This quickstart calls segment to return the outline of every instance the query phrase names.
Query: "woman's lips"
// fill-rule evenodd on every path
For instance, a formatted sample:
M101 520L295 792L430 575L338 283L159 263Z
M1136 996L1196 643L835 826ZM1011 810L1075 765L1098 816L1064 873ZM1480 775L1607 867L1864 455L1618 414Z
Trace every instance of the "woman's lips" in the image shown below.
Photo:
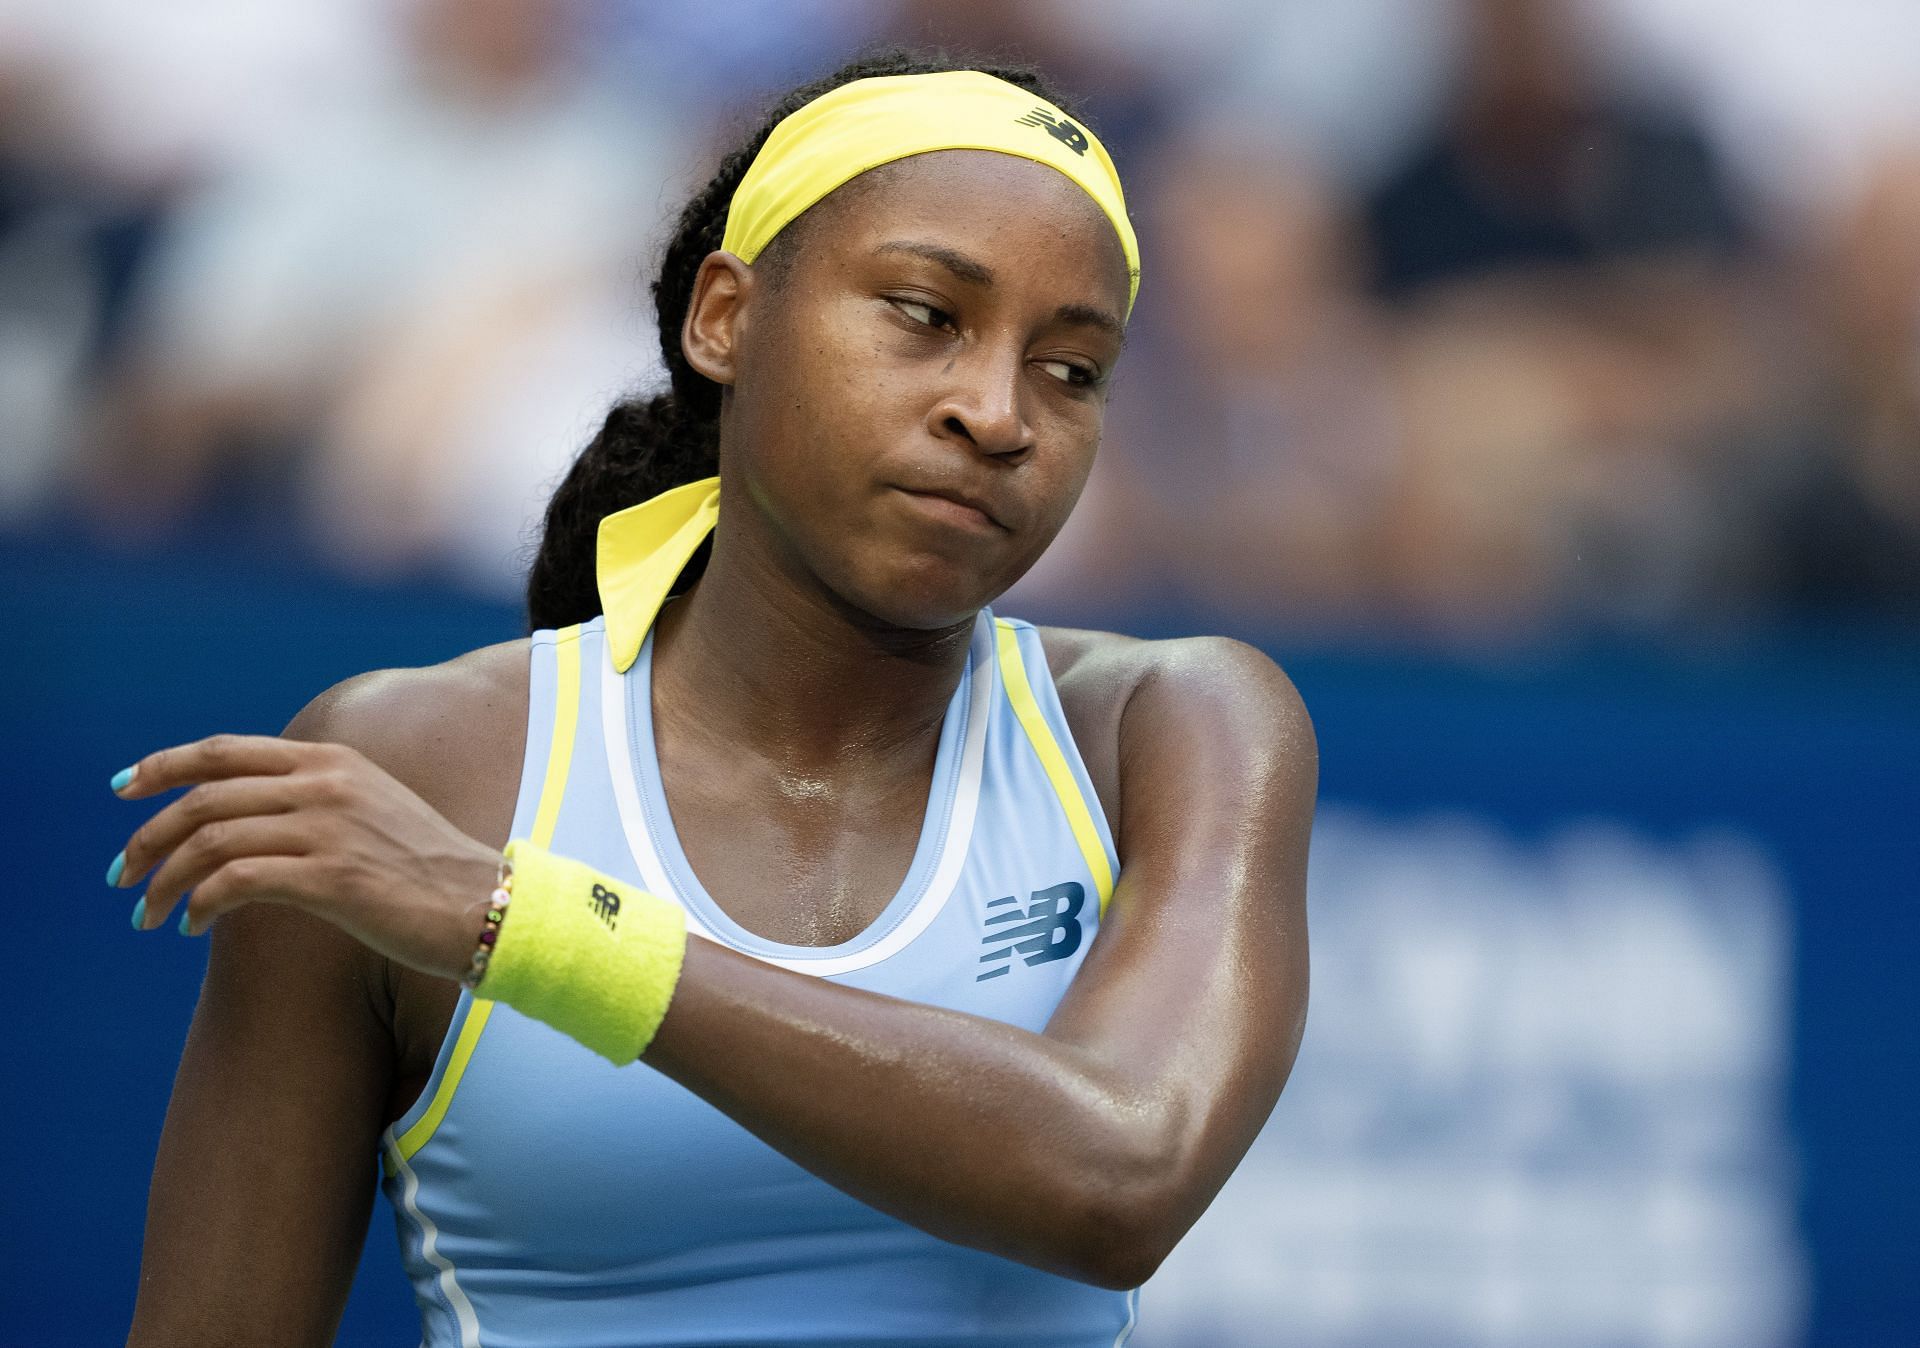
M1009 531L983 509L950 496L933 492L896 488L914 511L921 516L978 533L998 535Z

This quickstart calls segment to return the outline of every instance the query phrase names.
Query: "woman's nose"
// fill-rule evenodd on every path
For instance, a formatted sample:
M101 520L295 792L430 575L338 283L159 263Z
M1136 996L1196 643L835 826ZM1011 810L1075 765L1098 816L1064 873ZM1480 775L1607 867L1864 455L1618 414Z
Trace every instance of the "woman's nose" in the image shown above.
M980 452L1000 457L1022 455L1033 447L1033 432L1024 412L1024 358L1019 354L982 349L956 360L947 386L931 412L936 434L965 441Z

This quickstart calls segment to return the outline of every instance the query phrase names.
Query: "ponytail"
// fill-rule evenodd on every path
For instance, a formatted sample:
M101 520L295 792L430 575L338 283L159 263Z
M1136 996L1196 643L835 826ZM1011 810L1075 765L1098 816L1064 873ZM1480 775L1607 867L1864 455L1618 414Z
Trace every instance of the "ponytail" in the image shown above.
M651 290L670 389L652 398L623 400L613 407L601 429L574 462L547 505L541 540L526 583L529 631L588 621L601 612L595 569L598 524L602 518L673 488L718 473L720 387L692 369L680 341L699 267L706 256L720 248L733 195L772 130L791 113L825 93L857 79L980 69L1072 111L1032 70L927 59L905 50L891 50L852 63L824 78L789 92L771 108L753 135L724 159L712 179L683 209ZM702 549L682 572L671 592L685 591L705 568L707 549ZM760 263L779 266L781 243L792 243L792 227L761 254Z

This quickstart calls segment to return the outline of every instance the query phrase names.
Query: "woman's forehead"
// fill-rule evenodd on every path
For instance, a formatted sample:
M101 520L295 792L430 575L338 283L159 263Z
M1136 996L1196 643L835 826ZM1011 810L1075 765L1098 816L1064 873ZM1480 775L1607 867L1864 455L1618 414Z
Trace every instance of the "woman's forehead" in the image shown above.
M853 177L818 204L829 206L830 229L822 231L845 251L868 254L900 241L963 243L992 254L980 260L1016 270L1042 246L1049 255L1063 252L1083 256L1088 273L1118 287L1122 310L1127 292L1126 256L1113 226L1099 205L1074 181L1046 164L997 151L945 149L896 160Z
M859 174L843 186L859 186L861 195L872 212L946 210L975 202L1009 214L1057 217L1060 224L1074 224L1112 236L1117 250L1120 242L1100 206L1073 180L1042 162L994 150L942 149L896 160Z

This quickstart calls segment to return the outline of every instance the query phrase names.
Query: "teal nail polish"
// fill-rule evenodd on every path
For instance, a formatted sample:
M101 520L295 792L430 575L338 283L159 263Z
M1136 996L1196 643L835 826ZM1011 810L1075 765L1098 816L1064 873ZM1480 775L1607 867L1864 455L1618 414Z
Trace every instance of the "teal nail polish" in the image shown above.
M110 887L117 886L121 877L125 862L125 854L123 849L113 860L106 874L106 882Z
M178 928L179 933L184 936L188 936L192 934L189 929L191 915L190 910L183 906Z
M143 895L137 902L133 909L131 921L134 930L143 930L145 914L145 896Z
M123 789L132 779L136 769L130 766L116 773L111 780L110 786L113 791L117 792Z

